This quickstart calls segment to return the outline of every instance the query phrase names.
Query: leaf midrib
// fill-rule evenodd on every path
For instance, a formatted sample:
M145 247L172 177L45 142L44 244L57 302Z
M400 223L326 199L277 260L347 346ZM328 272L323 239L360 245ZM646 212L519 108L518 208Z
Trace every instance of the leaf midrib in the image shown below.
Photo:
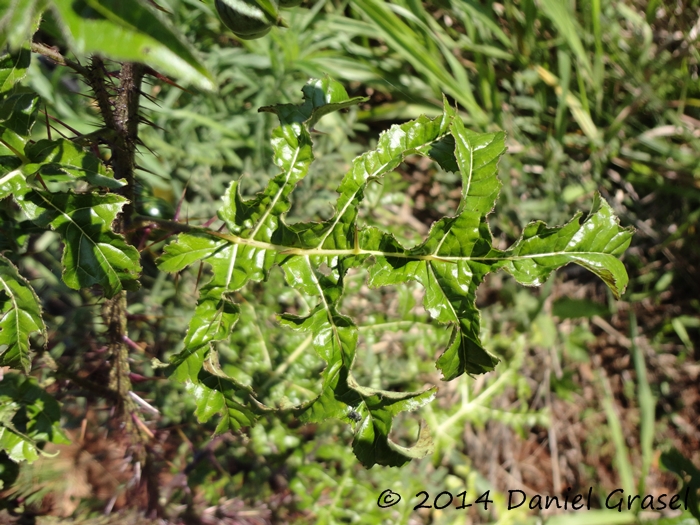
M321 248L330 234L332 233L354 199L357 194L372 177L376 177L381 172L398 157L402 159L415 152L415 148L408 150L402 150L400 154L396 156L392 156L390 160L384 163L371 174L364 178L364 180L359 184L357 189L348 197L347 201L340 212L337 215L332 225L323 235L317 247L317 250ZM421 145L420 148L424 148L447 136L450 133L445 133L436 137L436 138ZM378 154L377 149L369 153L372 154ZM352 172L353 168L351 168L350 173ZM362 159L362 155L358 159Z
M118 293L122 288L121 281L118 274L114 269L107 259L107 258L100 248L98 243L93 240L80 226L72 217L54 205L53 202L45 198L41 193L37 192L43 201L67 220L79 230L82 234L79 243L82 243L82 237L86 237L90 241L103 262L105 263L108 269L108 274L110 271L118 283L115 289L115 293ZM77 208L74 211L85 209L91 209L87 207L83 207ZM76 263L78 268L80 266L80 256ZM55 221L51 221L52 224ZM81 253L79 249L78 253Z

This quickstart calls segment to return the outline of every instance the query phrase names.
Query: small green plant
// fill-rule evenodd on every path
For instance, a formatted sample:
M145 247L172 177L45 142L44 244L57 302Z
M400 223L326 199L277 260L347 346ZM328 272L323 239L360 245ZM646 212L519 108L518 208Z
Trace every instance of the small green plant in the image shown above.
M170 362L173 377L187 382L198 400L202 417L210 417L214 405L224 413L218 431L229 430L252 424L255 411L292 410L303 422L318 422L328 418L343 419L355 427L353 450L364 465L401 465L411 458L424 456L430 449L429 435L423 430L414 448L401 447L388 438L394 415L417 408L432 400L436 389L412 392L394 392L365 387L356 382L352 370L357 350L358 327L339 310L347 271L360 265L367 267L370 287L391 286L414 279L425 288L424 307L435 319L450 326L452 337L436 364L446 381L466 373L479 374L492 370L498 360L482 347L479 336L479 314L475 305L476 289L489 272L504 269L525 285L540 285L552 271L572 261L593 271L619 296L628 279L618 257L629 244L632 230L620 227L609 206L597 196L589 216L578 215L563 227L550 228L541 222L531 223L511 249L495 250L486 218L493 208L500 186L497 176L497 160L505 152L504 133L477 133L467 130L445 99L443 115L432 119L425 117L393 127L381 135L376 149L356 158L340 184L334 215L327 221L289 224L284 219L294 187L304 178L313 159L310 130L323 115L361 101L350 98L340 84L328 78L310 81L303 89L305 102L260 108L278 115L281 125L273 131L274 163L281 169L263 191L248 201L241 198L237 182L230 185L218 213L229 233L158 221L159 226L182 232L166 247L158 265L161 270L175 273L203 259L212 265L213 277L200 291L200 298L182 349ZM263 281L275 264L283 269L287 283L305 296L318 298L307 316L282 315L279 322L293 329L311 332L314 350L326 363L319 392L314 398L295 406L266 407L256 397L254 385L244 384L221 373L213 343L227 339L240 314L233 294L251 281ZM426 155L447 170L462 173L462 197L455 215L436 221L425 241L406 249L391 235L375 227L362 227L357 217L367 184L377 183L410 155Z
M159 246L164 231L173 234L156 263L161 272L178 273L195 264L209 266L181 349L166 363L154 361L171 381L183 382L196 403L196 417L204 424L219 414L216 434L253 426L259 417L283 418L290 415L307 424L337 418L353 427L353 451L364 465L400 465L429 453L433 445L428 428L422 425L417 442L409 447L389 439L396 415L417 409L434 399L436 386L416 391L383 389L379 378L368 387L353 371L359 353L359 324L342 310L351 270L364 269L370 288L393 287L414 280L425 289L423 304L431 317L450 331L449 341L435 362L445 381L493 370L499 360L482 345L475 292L488 273L504 269L523 285L541 285L555 269L572 262L591 270L619 297L627 284L627 274L619 258L631 242L632 229L621 227L607 202L596 195L589 215L578 214L562 227L548 227L542 222L530 223L510 249L495 249L487 220L499 195L498 162L506 150L504 132L478 133L467 129L446 97L439 117L422 116L381 133L376 148L355 158L341 180L332 216L322 222L293 222L288 217L295 188L304 180L314 159L312 132L321 117L367 100L349 96L341 84L328 77L310 80L303 88L303 103L262 107L261 111L275 114L281 124L272 131L273 161L279 171L255 197L244 199L239 180L230 184L216 212L223 227L139 215L135 153L140 140L138 130L142 80L147 74L161 78L153 67L203 89L212 88L212 78L180 36L141 0L72 2L53 0L45 30L90 59L83 65L32 39L46 5L40 1L24 11L10 4L0 22L1 44L11 50L0 57L0 277L0 366L16 369L0 382L0 483L13 483L18 462L36 460L46 442L64 443L58 402L44 389L59 377L112 402L133 442L138 462L147 460L149 431L139 417L132 382L129 293L149 284L144 275L156 271L139 250L149 239ZM50 351L52 326L45 326L45 289L37 295L24 263L33 256L27 246L50 231L62 241L61 274L65 285L100 303L104 331L96 335L103 342L110 373L105 384L89 380L55 360ZM362 222L363 196L412 155L428 157L446 171L461 174L461 197L455 212L436 221L424 241L405 248L388 230ZM287 286L303 300L278 317L283 328L309 334L300 351L313 352L324 364L306 369L308 384L302 387L286 365L274 369L268 358L253 374L233 373L219 349L234 339L240 347L256 306L241 301L243 287L273 279L274 268L281 269ZM102 123L95 132L70 139L40 135L36 128L42 102L38 94L21 84L35 52L74 70L92 89ZM32 377L33 339L49 379L41 383ZM261 9L270 2L255 2Z
M310 132L322 116L361 102L362 98L349 98L341 84L328 78L310 81L303 89L304 102L260 108L277 115L281 125L273 131L274 161L281 171L259 195L244 201L237 182L231 184L217 213L229 232L133 215L121 219L137 227L155 226L180 233L166 248L157 265L162 271L177 272L201 260L212 267L212 277L203 287L181 351L170 361L168 375L185 383L198 402L197 415L202 422L220 413L217 433L253 425L258 414L276 411L292 412L306 423L332 418L344 420L355 427L353 450L364 465L399 465L429 452L431 442L427 429L422 430L417 444L409 449L389 440L393 418L400 412L414 410L434 398L435 388L412 392L393 392L359 385L352 370L357 350L358 327L338 309L350 268L366 266L371 287L389 286L415 279L425 288L424 306L436 320L452 327L451 341L436 362L445 380L492 370L498 361L480 343L475 291L488 273L502 268L527 286L541 284L554 269L573 261L598 274L618 296L628 279L618 257L630 243L631 229L621 228L608 205L597 196L589 216L576 215L566 226L551 228L540 222L530 224L513 247L502 251L494 248L487 221L498 194L497 161L505 150L504 133L476 133L466 129L446 99L442 116L431 119L425 117L393 127L381 135L376 149L356 158L339 187L334 216L323 222L287 224L284 219L294 187L304 178L314 157ZM111 228L129 200L112 192L130 183L115 178L94 155L63 139L33 142L29 139L39 103L38 96L7 81L3 101L3 197L12 196L23 216L39 228L56 230L63 238L63 282L75 289L100 285L107 300L127 301L124 291L138 287L139 258L137 249ZM219 365L215 343L228 339L241 313L234 294L251 281L264 281L275 264L283 269L287 283L305 296L318 299L308 315L283 314L279 320L284 326L311 333L314 351L326 362L319 391L298 405L286 398L273 407L258 400L254 383L246 383L224 373ZM391 235L375 227L362 227L357 217L367 184L377 183L410 155L426 155L447 170L462 173L462 197L455 215L435 222L425 242L406 249ZM29 335L44 331L39 302L30 285L6 258L2 258L4 297L1 364L30 371ZM105 321L126 324L123 304L110 302ZM4 78L11 79L24 59L22 54L5 58ZM2 428L5 433L23 434L8 424Z

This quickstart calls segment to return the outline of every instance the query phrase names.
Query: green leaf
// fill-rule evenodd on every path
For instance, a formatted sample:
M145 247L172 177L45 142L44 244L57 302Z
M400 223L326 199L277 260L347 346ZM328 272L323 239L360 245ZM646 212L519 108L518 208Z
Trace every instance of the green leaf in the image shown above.
M21 160L13 156L2 156L0 159L0 200L15 193L22 194L27 191L26 181L22 173L21 167L22 163Z
M221 414L221 419L214 432L218 434L228 431L236 431L243 427L253 426L255 419L255 414L240 402L235 400L238 390L233 382L228 379L214 375L202 370L199 375L197 384L191 383L187 391L193 395L197 403L195 414L201 423L208 421L214 414Z
M273 239L274 243L305 250L349 250L355 248L356 234L356 220L359 204L363 200L365 187L371 181L376 181L399 166L406 157L413 154L428 155L434 145L447 135L454 113L445 100L445 111L443 115L432 119L422 116L415 120L399 125L395 125L380 135L376 148L354 159L350 169L345 175L337 191L340 195L335 205L336 211L333 217L322 223L309 223L289 225L282 224Z
M464 373L480 374L492 370L498 361L483 348L479 337L480 317L475 305L477 288L490 270L489 262L495 262L498 252L491 247L491 235L483 215L465 210L459 217L442 219L433 226L426 241L413 249L406 250L391 236L383 235L374 229L364 230L360 244L362 248L375 253L375 264L370 267L370 286L378 287L414 280L420 283L425 288L424 307L437 321L453 324L452 337L446 350L437 362L438 368L443 372L444 380L451 380Z
M125 185L124 181L114 179L111 173L105 167L102 161L95 155L81 148L67 139L49 140L43 139L26 148L25 154L30 162L23 166L22 170L25 175L41 174L45 182L72 180L84 180L93 185L111 189L119 188Z
M41 227L50 226L61 234L65 246L62 259L64 282L70 287L76 289L99 285L103 288L106 297L112 297L123 289L132 290L137 289L140 269L138 250L126 242L124 238L112 231L111 226L127 200L122 197L112 194L101 194L49 193L35 190L28 193L19 199L19 203L29 218Z
M425 425L422 423L416 444L411 447L402 447L388 438L392 427L393 418L401 412L415 410L432 401L437 393L437 389L433 388L420 392L395 392L372 389L357 385L351 376L350 381L351 387L362 395L362 403L355 409L361 419L357 423L356 430L352 446L356 455L363 465L369 468L375 464L398 467L403 465L412 459L418 459L426 456L433 451L433 443Z
M508 250L503 254L503 258L499 265L514 276L521 284L532 285L540 285L546 280L553 270L572 262L584 267L596 274L605 282L617 299L624 291L628 281L626 270L618 258L629 246L634 228L622 228L611 207L596 193L591 213L581 221L582 213L577 214L569 223L561 227L549 228L541 221L533 222L526 226L520 239Z
M358 338L357 328L351 319L338 313L336 305L342 291L337 281L321 274L314 269L310 257L298 257L299 265L289 264L284 267L290 281L296 282L301 290L308 293L314 289L321 298L318 306L306 317L287 315L281 317L282 324L294 329L312 332L314 350L327 364L322 376L321 392L316 398L296 409L299 419L304 422L320 422L329 418L349 420L351 411L358 415L353 448L358 458L368 469L376 464L400 466L413 458L422 457L430 453L432 442L426 432L422 432L415 447L408 448L397 445L389 439L393 419L399 412L414 410L433 399L436 389L419 392L408 392L400 393L378 390L360 386L351 375Z
M454 119L450 127L455 143L455 152L458 166L462 176L462 199L459 210L467 210L478 213L484 216L491 212L495 204L501 185L497 177L498 169L498 161L505 152L505 133L478 133L465 129L461 119Z
M306 422L320 422L327 418L345 419L350 408L360 403L362 397L348 386L348 376L354 360L358 337L357 327L349 317L341 315L337 310L337 301L341 298L342 287L335 278L325 276L314 268L310 256L296 258L284 267L287 280L293 282L300 291L319 296L319 303L308 316L300 317L286 314L281 317L282 324L299 331L310 331L313 336L312 342L314 350L327 364L322 376L321 391L317 397L300 408L300 418Z
M328 78L322 80L312 79L302 90L304 101L301 105L288 104L263 108L278 115L281 125L273 130L273 161L282 171L268 183L266 189L247 201L241 198L237 181L230 185L223 198L223 204L218 214L234 236L221 236L216 240L204 232L193 231L179 236L177 241L168 245L158 263L160 270L176 272L198 261L205 261L212 266L212 278L201 289L197 308L189 326L182 351L170 360L176 377L188 383L193 392L197 392L198 412L204 416L222 410L224 401L237 407L237 403L227 396L230 390L223 381L216 395L214 386L220 379L202 375L196 364L207 354L212 343L227 339L239 316L239 309L231 299L232 293L240 289L249 281L259 281L264 279L275 261L276 254L265 248L279 228L281 216L290 209L289 196L298 182L307 174L309 166L313 160L312 145L309 129L324 115L361 102L362 98L350 99L342 86Z
M274 162L282 171L254 198L244 201L235 182L226 192L219 215L230 233L188 226L175 242L167 246L158 264L162 270L179 271L200 260L212 265L212 278L201 290L198 308L186 334L184 350L172 359L173 375L187 382L198 397L198 414L205 418L216 412L231 412L223 428L235 428L247 420L241 407L256 407L251 391L247 401L233 390L246 388L233 382L228 387L224 373L202 374L204 357L213 356L212 343L226 339L240 315L231 295L250 281L264 280L275 263L283 269L286 281L306 298L318 298L306 315L281 314L281 325L310 333L313 350L326 363L315 398L291 408L302 422L320 422L333 417L355 425L354 451L364 465L399 465L430 452L431 441L423 428L415 447L402 447L388 439L395 415L420 407L434 398L435 389L415 392L393 392L360 386L354 379L352 369L358 349L358 326L340 310L347 270L365 263L371 287L390 286L413 280L425 287L424 307L437 322L448 324L453 336L436 363L446 381L465 373L478 374L492 370L498 361L480 342L480 317L476 304L476 291L488 273L504 268L524 284L539 284L556 268L572 261L591 269L620 294L628 279L619 257L629 244L632 230L620 227L609 206L597 197L591 214L581 222L578 215L564 227L550 228L536 222L526 228L522 238L506 251L495 249L487 220L499 194L498 161L505 151L505 133L477 133L466 129L446 100L442 115L432 119L424 117L392 127L378 138L377 148L356 158L340 183L334 216L324 222L287 224L285 220L294 186L305 176L314 157L308 128L325 112L341 108L352 101L335 83L327 79L306 84L303 104L263 108L278 115L282 125L273 131ZM434 222L426 239L412 248L403 247L392 235L376 227L360 227L357 219L367 185L398 167L408 155L427 155L448 170L461 172L462 190L457 213Z
M214 432L218 434L228 431L236 431L241 428L253 425L256 418L255 414L244 404L250 393L249 389L223 374L220 370L216 358L212 359L216 354L210 354L209 358L204 362L204 366L199 370L196 383L188 382L188 390L193 396L198 404L195 414L200 422L204 423L217 413L221 415L221 419Z
M226 241L214 238L204 233L198 235L194 233L184 233L178 236L177 242L170 243L165 247L164 254L158 259L158 266L160 270L173 273L177 272L196 262L204 259L212 255L219 249L226 245Z
M32 91L16 86L12 91L7 92L0 96L0 144L9 149L11 153L24 160L24 149L30 137L32 128L35 122L39 106L39 97Z
M307 128L312 129L317 122L325 115L367 101L368 97L359 97L349 98L345 89L340 83L327 76L322 79L311 79L302 89L304 101L301 105L293 104L284 104L262 107L257 111L275 113L279 118L282 126L293 123L307 123Z
M31 40L32 36L38 27L42 13L46 7L46 0L0 0L0 49L4 49L7 45L13 52L25 46Z
M211 75L196 57L192 46L155 12L142 0L53 0L54 9L58 16L63 32L75 52L79 54L98 54L114 60L141 62L165 74L170 75L186 83L191 83L202 89L209 90L214 89L214 82Z
M40 332L46 340L46 329L42 319L41 305L34 291L26 279L21 276L9 260L0 255L0 303L2 307L0 321L0 366L8 366L22 370L26 373L30 372L31 362L29 354L30 346L29 336L33 333Z
M198 350L180 358L179 364L175 367L170 377L184 383L189 394L193 396L197 404L195 414L201 423L208 422L215 414L221 414L221 419L215 430L215 434L238 430L242 427L253 425L256 419L256 414L251 410L250 405L258 409L262 406L253 398L251 389L224 374L219 367L217 354L209 350L208 346L200 346Z
M493 208L500 186L497 176L497 162L505 150L504 133L479 134L466 130L459 119L453 119L449 125L455 147L454 154L463 179L462 198L458 209L463 211L457 217L443 219L434 224L425 242L410 250L404 249L396 240L373 229L365 230L359 245L365 250L384 254L375 256L376 263L370 268L370 286L384 286L412 280L419 282L425 289L424 306L436 320L454 325L452 336L447 348L437 362L438 368L443 372L444 380L451 380L464 373L482 373L493 369L498 360L484 349L479 338L480 317L475 305L476 289L490 270L487 257L497 257L499 253L491 248L491 235L485 217Z
M16 52L4 55L0 57L0 93L3 93L11 89L25 76L31 60L31 53L27 47L22 47Z
M39 446L40 442L50 442L60 444L70 443L60 428L60 408L58 402L50 395L38 386L36 379L15 374L7 374L0 383L0 451L5 451L13 462L26 461L31 462L37 459L41 452Z
M201 290L198 310L190 325L183 355L195 351L202 345L226 338L237 317L238 312L233 313L228 295L244 286L250 280L261 281L274 263L275 254L257 245L261 243L269 243L279 226L279 219L290 207L289 197L295 186L306 174L313 159L309 126L323 115L360 102L361 98L349 99L346 92L338 83L327 78L323 80L312 80L302 89L304 102L298 106L289 104L264 108L279 115L281 125L273 130L273 161L282 171L269 182L265 190L249 200L243 200L239 194L237 181L231 184L224 196L219 215L240 242L234 243L191 234L182 234L176 243L168 245L158 263L160 269L171 272L178 271L200 260L205 260L212 265L213 277Z

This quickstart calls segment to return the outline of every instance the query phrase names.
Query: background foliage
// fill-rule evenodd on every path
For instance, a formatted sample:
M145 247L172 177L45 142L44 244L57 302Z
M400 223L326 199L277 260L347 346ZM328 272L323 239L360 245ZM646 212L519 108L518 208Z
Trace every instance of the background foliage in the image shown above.
M628 493L664 493L680 489L675 471L697 488L698 416L698 196L700 129L698 67L698 8L697 4L594 2L574 5L552 1L503 3L382 1L313 2L283 13L290 29L277 28L260 40L238 41L218 22L211 2L159 2L172 24L197 50L183 52L172 36L112 35L103 27L86 29L82 36L70 25L70 2L53 2L55 19L45 19L35 41L57 46L73 61L97 50L114 60L133 60L160 42L169 42L154 68L188 87L188 92L157 79L147 86L142 115L155 125L140 128L138 212L168 218L176 214L198 223L210 219L230 180L240 180L245 195L254 195L276 172L268 139L276 117L257 113L258 106L299 101L299 88L310 77L333 76L349 88L350 95L370 96L370 103L324 119L313 134L316 158L289 214L290 219L328 219L344 167L393 123L442 112L441 91L458 103L467 126L480 131L506 130L508 153L498 167L504 184L490 224L499 248L511 245L532 218L559 225L590 203L597 189L636 236L625 260L631 279L622 303L615 301L603 286L569 266L538 290L517 288L509 277L490 277L477 300L483 314L481 339L502 361L493 374L443 384L436 402L422 410L436 440L435 454L400 469L362 470L347 450L351 428L336 422L300 427L294 419L269 418L248 432L209 439L216 422L196 423L194 401L179 385L157 379L150 358L165 359L181 347L185 324L195 306L198 271L172 279L154 268L161 245L142 244L143 286L130 297L129 328L136 393L158 411L142 413L159 452L158 481L164 515L174 521L196 515L202 522L464 522L464 515L452 508L412 514L410 494L468 490L473 499L490 488L495 505L487 512L469 511L469 521L520 522L537 518L523 509L507 511L507 489L524 487L546 495L593 487L598 495L620 486ZM110 418L103 402L67 379L54 380L43 359L51 358L77 376L99 380L104 371L97 297L89 290L73 291L60 281L61 246L55 233L36 235L25 229L28 245L3 247L5 255L36 288L50 332L48 351L28 381L7 373L0 397L14 389L28 392L23 410L42 410L57 422L57 407L31 393L40 385L61 402L62 429L38 428L59 445L23 469L2 495L13 509L85 519L92 514L145 505L137 497L140 475L125 458L118 432L103 425ZM362 384L400 388L438 383L432 351L447 344L447 334L422 310L420 289L409 283L391 292L367 289L359 271L347 278L348 294L341 309L361 319L360 341L369 350L355 366ZM235 377L251 376L266 359L305 396L307 370L319 367L306 334L283 332L274 317L304 300L283 285L283 274L273 271L268 282L239 292L241 327L221 351L225 373ZM432 221L456 209L460 197L458 176L410 158L378 184L367 186L362 219L386 225L406 245L424 238ZM34 53L23 83L39 94L56 133L90 135L100 120L89 91L66 69ZM43 2L2 2L3 37L16 48ZM589 512L586 519L602 523L654 519L659 516ZM387 487L403 494L405 502L390 510L376 508L377 496ZM416 434L416 422L409 418L397 427L395 439L407 445ZM18 227L5 199L2 228ZM124 16L150 8L135 1L124 6ZM31 137L39 144L48 131L37 124ZM74 38L72 55L64 46L66 25ZM13 480L12 464L4 461L3 480ZM186 59L173 69L172 46ZM213 83L217 93L199 91Z

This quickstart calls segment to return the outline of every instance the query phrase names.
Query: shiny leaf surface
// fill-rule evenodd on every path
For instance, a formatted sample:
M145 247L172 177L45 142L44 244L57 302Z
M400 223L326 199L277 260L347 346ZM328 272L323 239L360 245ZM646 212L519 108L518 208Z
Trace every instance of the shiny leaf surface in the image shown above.
M173 76L183 82L191 83L202 89L210 90L215 87L211 75L199 61L190 45L182 40L164 19L142 0L53 0L53 6L65 35L77 54L98 54L114 60L140 62L150 66L164 74Z
M0 311L0 366L8 366L22 370L26 373L30 372L31 365L30 354L30 335L38 332L46 336L46 330L42 319L40 302L27 280L20 276L16 269L9 260L0 255L0 303L2 307Z
M26 148L25 154L28 158L29 162L23 166L22 171L27 176L40 173L45 182L54 181L84 180L93 185L113 189L122 187L125 183L119 180L115 180L99 158L93 154L84 150L71 141L65 139L51 140L43 139Z
M620 227L619 220L614 214L611 207L597 193L591 211L585 219L580 212L568 223L562 227L549 228L542 221L533 222L526 227L520 239L503 256L503 262L499 265L514 276L520 283L528 285L541 285L553 270L571 262L578 264L596 274L606 283L617 299L627 286L628 278L625 268L618 258L627 248L631 241L632 229Z
M414 447L401 447L389 439L393 418L401 412L414 410L433 399L436 389L414 392L393 392L361 386L353 377L353 366L358 350L358 329L353 320L340 311L348 269L364 264L369 272L369 286L382 287L416 280L425 290L424 307L437 322L447 324L453 336L435 363L445 379L491 371L499 361L486 350L480 341L480 317L476 304L476 290L489 272L503 269L528 286L542 283L553 270L573 261L598 274L619 297L628 281L620 257L630 242L632 230L620 227L609 206L597 196L590 214L582 221L580 214L565 226L550 228L538 221L527 226L521 238L508 251L495 250L487 219L499 194L498 161L505 151L505 133L478 133L467 130L446 101L442 115L432 119L422 116L413 121L394 126L380 135L376 148L356 158L340 183L333 216L324 222L287 224L285 220L294 187L306 174L313 157L309 128L324 114L358 102L328 79L310 81L304 89L304 103L262 108L279 116L281 124L273 133L274 162L281 170L261 193L246 201L241 197L237 182L230 185L219 212L230 233L192 227L167 246L158 266L163 270L175 272L203 259L212 265L212 278L201 290L198 308L189 328L184 350L171 361L176 376L188 382L198 397L198 412L205 417L217 409L230 421L231 406L241 414L240 401L229 394L232 389L201 373L204 359L212 355L211 343L225 340L240 315L231 295L249 282L264 280L275 263L282 268L287 282L303 296L317 298L306 315L281 314L280 322L291 329L310 333L313 350L326 363L314 398L292 408L302 422L320 422L331 417L354 424L353 450L364 465L401 465L412 458L425 456L431 449L431 440L423 428ZM448 171L460 171L462 182L461 199L455 215L436 220L426 238L414 247L405 247L389 233L360 224L359 212L367 185L397 168L408 155L428 156ZM226 428L237 428L236 423L222 423ZM217 378L232 380L222 373Z
M19 203L29 218L40 226L53 228L63 237L64 246L62 261L64 282L72 288L77 289L98 285L102 287L107 297L112 297L123 289L132 290L138 287L137 277L140 271L138 250L126 242L122 236L113 232L111 226L126 201L123 197L112 194L77 193L51 193L35 190L21 197Z
M273 161L282 171L270 181L265 190L249 200L241 199L237 183L232 183L224 196L219 215L239 242L232 243L226 238L213 238L206 232L193 232L180 235L177 241L167 246L158 264L161 270L176 272L202 259L212 266L212 279L201 288L198 305L189 327L185 340L184 350L170 361L176 370L176 377L182 377L188 384L199 385L203 382L198 371L181 372L191 355L208 355L207 350L213 342L226 340L239 317L239 308L231 300L232 293L242 288L248 281L262 281L275 261L276 253L266 248L280 225L280 217L290 209L289 197L295 186L307 173L313 158L310 128L323 115L360 102L361 98L349 99L343 87L332 79L312 80L302 89L304 102L299 106L286 105L265 108L265 111L276 113L280 120L280 126L274 129L272 139L274 154ZM202 403L209 402L209 398L204 395L198 398L200 408ZM218 405L226 417L223 405Z

